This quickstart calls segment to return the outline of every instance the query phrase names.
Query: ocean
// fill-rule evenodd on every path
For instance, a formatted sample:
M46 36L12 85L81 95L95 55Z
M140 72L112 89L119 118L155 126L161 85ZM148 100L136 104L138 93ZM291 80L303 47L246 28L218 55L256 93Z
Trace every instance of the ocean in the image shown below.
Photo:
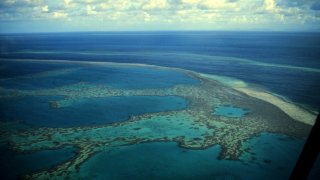
M36 179L55 177L77 179L81 178L106 179L269 179L284 179L288 178L300 153L311 126L302 123L282 107L238 92L224 84L228 80L245 86L260 92L266 92L315 116L320 109L320 37L320 33L287 32L160 31L150 32L80 32L58 33L0 34L0 114L2 127L0 129L1 144L0 151L8 157L1 156L3 164L0 168L1 176L12 179L29 177ZM220 78L220 82L207 79L199 74L213 75ZM45 158L36 166L30 166L30 159ZM8 171L8 167L14 169L14 173ZM66 168L66 163L72 164Z
M295 102L310 106L316 110L320 108L320 88L317 84L319 81L320 33L252 32L92 32L90 33L75 33L23 34L1 35L0 39L1 53L1 58L20 59L95 61L129 63L139 63L182 68L200 72L237 78L249 83L253 83L285 97Z

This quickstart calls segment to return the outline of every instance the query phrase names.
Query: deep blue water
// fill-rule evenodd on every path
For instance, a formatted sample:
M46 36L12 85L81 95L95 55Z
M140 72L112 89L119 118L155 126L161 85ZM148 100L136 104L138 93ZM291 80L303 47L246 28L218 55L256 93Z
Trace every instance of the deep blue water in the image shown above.
M250 83L255 83L296 102L311 106L315 109L319 109L320 105L320 87L318 83L320 79L320 73L282 67L256 65L256 62L270 63L277 65L289 65L301 67L308 67L320 70L320 33L314 33L256 32L107 32L87 33L20 34L4 35L0 35L0 44L1 58L36 59L51 59L90 61L132 62L177 67L194 70L201 72L227 76L238 78ZM253 61L248 62L234 61L227 58L225 59L218 58L213 56L242 58Z
M167 97L145 96L138 96L132 97L128 96L120 97L111 97L80 99L74 99L72 106L63 107L58 109L54 109L50 107L49 102L54 101L63 100L65 97L51 96L29 96L10 99L4 98L0 100L0 121L21 121L33 126L58 127L66 127L105 124L124 121L128 120L131 116L140 114L184 109L187 105L187 101L180 97L169 96ZM86 64L55 63L35 62L19 62L1 61L2 70L0 74L0 86L4 88L22 90L36 90L58 88L63 86L81 83L86 83L91 86L107 86L111 88L130 89L153 88L163 88L172 87L178 84L198 84L199 81L184 74L176 71L156 68L116 66L93 66Z
M26 173L30 173L36 171L52 168L54 166L62 163L72 158L75 154L76 149L74 147L68 146L64 148L55 150L47 150L35 152L36 153L20 154L9 150L7 146L3 144L0 144L0 174L1 179L16 179L20 176L24 175Z
M49 96L30 96L26 97L7 100L3 99L0 100L0 113L1 121L21 121L33 126L40 127L66 127L92 125L98 125L124 121L128 120L131 116L140 114L158 112L184 109L187 105L187 101L181 97L171 96L164 97L150 96L135 96L113 97L100 98L80 99L76 100L72 106L64 107L56 109L50 107L49 102L52 101L62 99L61 97Z
M285 136L276 134L263 134L246 142L245 145L251 148L251 151L256 154L255 159L244 163L240 161L218 160L217 158L221 150L221 146L216 146L203 150L194 150L179 148L176 143L150 143L133 145L119 148L115 150L99 153L82 165L80 167L79 175L85 179L89 178L100 179L204 179L233 179L239 179L254 180L259 179L264 180L275 179L273 180L288 179L300 152L304 141L289 138ZM242 158L245 159L245 154Z
M41 62L19 62L1 61L0 66L3 66L0 76L0 86L5 88L14 89L22 89L26 90L45 89L55 88L67 85L79 83L88 83L96 85L103 85L114 88L129 89L162 88L171 87L178 84L197 84L199 81L179 72L171 70L150 68L146 67L118 67L94 66L78 64L58 63L49 63L49 64Z

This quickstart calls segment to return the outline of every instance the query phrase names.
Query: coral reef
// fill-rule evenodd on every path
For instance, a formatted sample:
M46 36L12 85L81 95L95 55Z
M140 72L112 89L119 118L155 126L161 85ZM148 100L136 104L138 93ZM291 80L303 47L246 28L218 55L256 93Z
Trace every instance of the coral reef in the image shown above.
M278 133L300 138L306 137L312 126L295 120L274 105L243 93L209 78L204 77L194 72L178 70L194 78L198 79L201 83L197 85L177 85L171 88L155 89L117 89L103 85L97 85L84 82L52 89L28 90L16 90L0 89L2 96L6 98L25 96L43 96L52 95L65 98L47 103L51 108L61 108L74 105L84 98L89 98L119 96L179 96L185 98L188 102L187 108L183 110L151 113L131 117L128 121L110 124L91 126L64 128L35 128L31 130L6 134L8 140L14 150L21 152L39 151L45 149L55 149L70 145L78 147L77 155L71 160L49 170L40 171L24 176L28 179L43 179L63 177L68 178L76 177L77 170L82 163L100 151L109 151L112 147L151 142L177 142L180 147L194 149L205 149L218 144L223 148L219 158L224 159L238 160L244 150L241 147L243 142L264 132ZM242 117L238 117L236 121L229 117L212 114L217 106L226 106L228 105L242 108L251 111Z

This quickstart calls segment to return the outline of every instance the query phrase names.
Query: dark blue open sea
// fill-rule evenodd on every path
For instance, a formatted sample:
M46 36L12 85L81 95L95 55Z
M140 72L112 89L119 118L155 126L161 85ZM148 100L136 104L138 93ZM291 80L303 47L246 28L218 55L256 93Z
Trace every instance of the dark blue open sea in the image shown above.
M320 33L314 33L257 32L95 32L90 33L18 34L0 35L1 58L21 59L95 61L150 64L188 69L200 72L232 77L264 87L295 102L310 106L315 109L320 109L320 87L318 83L320 79ZM17 67L25 73L32 70L23 67ZM0 75L8 75L8 72L2 71Z
M68 63L49 63L55 60L67 61L133 63L180 68L208 74L230 77L243 81L253 87L271 92L311 111L318 111L320 107L320 33L268 32L177 32L97 32L18 34L0 34L0 89L13 89L27 92L58 88L73 84L91 82L95 85L107 84L114 88L139 90L145 88L168 88L178 84L193 85L200 84L197 80L176 71L161 69L152 69L141 66L135 68L93 67L82 65L78 67ZM287 179L300 153L304 143L304 139L297 139L284 135L265 132L246 141L243 146L248 147L257 157L249 162L241 161L249 154L242 154L239 161L218 159L221 147L217 145L204 150L198 150L182 148L173 142L159 142L135 144L128 146L120 146L111 151L103 152L97 154L80 165L77 178L88 179ZM59 100L63 101L65 97L51 94L8 99L0 99L0 122L23 122L17 127L8 126L9 128L27 130L40 127L61 128L110 124L128 120L131 116L185 109L189 103L186 99L176 96L132 96L97 98L80 98L78 102L72 105L67 104L59 110L48 107L48 102ZM33 152L21 153L13 150L10 141L1 130L4 137L0 142L1 163L0 167L1 177L8 179L15 179L29 173L51 168L70 160L77 152L77 147L67 145L57 149L46 149ZM62 76L54 73L64 69L69 71ZM43 72L51 72L50 76Z

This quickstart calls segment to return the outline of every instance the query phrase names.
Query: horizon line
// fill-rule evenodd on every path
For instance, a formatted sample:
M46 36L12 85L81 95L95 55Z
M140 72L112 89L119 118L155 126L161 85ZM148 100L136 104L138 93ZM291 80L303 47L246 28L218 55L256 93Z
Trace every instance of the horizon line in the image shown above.
M0 35L21 34L50 34L69 33L127 33L152 32L242 32L247 33L251 32L266 33L320 33L320 31L310 30L311 31L305 30L186 30L180 29L182 30L105 30L85 31L44 31L24 32L0 32Z

